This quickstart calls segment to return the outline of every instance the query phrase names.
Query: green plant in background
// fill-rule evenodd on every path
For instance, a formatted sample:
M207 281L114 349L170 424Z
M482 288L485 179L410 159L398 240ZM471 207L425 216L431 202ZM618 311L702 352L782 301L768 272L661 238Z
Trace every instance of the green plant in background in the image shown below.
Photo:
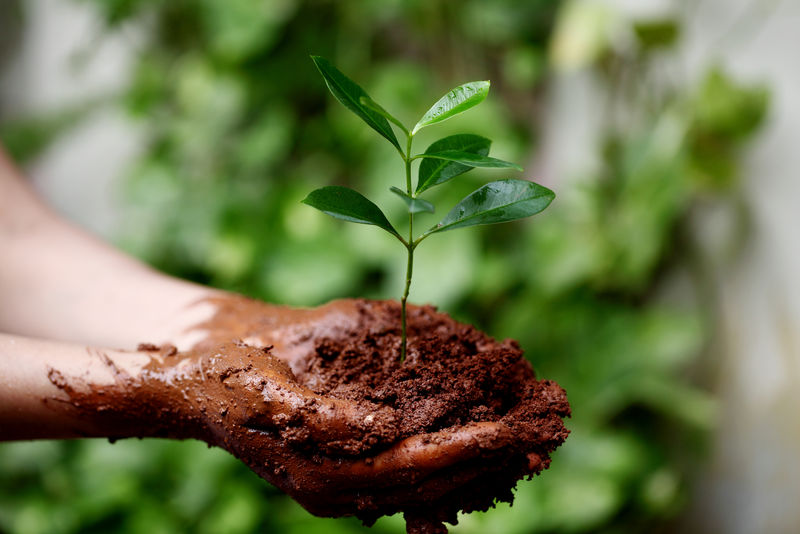
M411 155L414 135L423 128L447 120L481 103L489 93L490 81L468 82L453 89L436 102L410 130L369 97L364 90L325 59L318 56L312 56L330 91L339 101L385 138L397 149L405 168L405 191L393 186L389 189L405 202L408 213L408 239L404 238L398 233L378 206L353 189L341 186L327 186L311 192L302 202L334 217L351 222L378 226L399 240L407 250L407 262L404 291L401 300L401 335L400 362L404 361L407 348L407 330L406 305L412 280L414 251L421 242L434 233L471 226L506 222L534 215L545 209L555 196L551 190L530 181L511 179L494 181L481 187L456 204L441 221L414 238L414 214L421 212L434 212L434 205L416 196L432 187L439 185L476 167L522 169L518 165L488 156L491 140L474 134L456 134L435 141L421 154ZM405 152L401 147L388 121L397 126L406 135ZM421 158L416 189L412 188L412 162Z
M310 48L334 59L398 117L411 117L427 106L418 97L446 91L448 80L491 76L494 98L440 127L442 137L472 130L493 139L493 151L541 170L538 180L560 191L559 199L537 223L478 226L416 250L415 269L443 275L416 278L411 292L446 307L458 318L499 336L517 338L540 375L565 385L574 409L570 435L546 478L518 485L514 506L461 517L453 532L574 533L654 532L685 508L713 414L714 401L698 384L702 350L710 337L714 311L696 254L692 218L709 204L738 207L739 160L763 121L769 97L762 87L746 85L716 66L688 79L666 68L682 35L679 19L638 20L615 14L594 2L538 0L423 0L323 2L317 0L162 2L147 0L83 0L106 20L109 32L122 32L142 19L145 28L128 89L119 101L145 128L147 144L123 181L118 244L165 272L277 303L312 306L338 296L393 297L404 281L405 265L398 261L391 240L360 225L327 225L323 215L298 203L311 190L332 183L353 187L385 207L390 221L407 217L406 205L389 203L397 169L393 145L372 143L369 132L332 99L312 68L302 68ZM0 445L0 504L0 531L18 534L208 532L315 534L396 534L404 530L400 518L383 518L368 532L355 521L315 519L227 454L198 443L151 440L116 443L85 441ZM547 168L563 161L550 130L563 111L563 78L591 79L592 120L577 120L576 131L596 127L587 147L593 165L552 178ZM423 194L438 206L451 206L490 178L479 168ZM28 132L6 123L0 133L29 138ZM428 228L434 216L420 211L414 222ZM578 77L557 75L566 66L580 70ZM624 39L603 41L620 30Z

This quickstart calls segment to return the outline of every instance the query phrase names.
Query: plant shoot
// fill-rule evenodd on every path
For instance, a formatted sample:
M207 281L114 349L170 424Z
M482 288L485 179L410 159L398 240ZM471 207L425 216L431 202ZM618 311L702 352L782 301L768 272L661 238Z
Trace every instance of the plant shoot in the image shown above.
M454 88L437 101L410 130L406 126L369 97L362 88L322 57L311 56L333 96L394 146L404 164L404 180L399 182L404 188L393 186L389 189L405 203L408 214L407 232L399 233L378 206L353 189L340 186L327 186L311 192L302 202L334 217L348 221L380 227L401 242L408 252L404 291L401 298L401 335L400 360L404 361L407 350L407 330L406 305L411 285L415 248L432 234L469 226L506 222L534 215L545 209L556 196L550 189L527 180L507 179L490 182L462 199L435 225L414 236L414 215L421 212L434 212L434 205L418 196L422 193L476 167L489 168L506 168L523 171L518 165L488 156L491 140L472 134L456 134L435 141L422 153L412 154L413 137L423 128L442 122L479 104L488 96L490 81L472 81ZM419 159L416 186L412 185L412 164ZM400 144L391 123L401 131L405 142Z

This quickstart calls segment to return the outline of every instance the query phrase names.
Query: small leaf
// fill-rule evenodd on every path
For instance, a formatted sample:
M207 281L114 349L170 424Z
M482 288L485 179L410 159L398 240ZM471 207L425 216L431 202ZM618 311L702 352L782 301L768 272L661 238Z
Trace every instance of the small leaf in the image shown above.
M424 158L432 158L450 161L473 167L494 168L511 168L522 171L522 167L514 163L479 154L455 150L447 150L439 152L421 154L415 157Z
M397 232L389 222L379 207L359 193L352 189L341 186L327 186L311 192L302 202L336 218L352 222L377 226L400 238Z
M362 97L370 98L363 89L340 71L327 60L319 56L310 56L322 75L330 91L338 101L357 115L376 131L388 140L400 151L400 146L390 125L382 115L364 105L361 101Z
M483 101L488 94L491 82L487 81L475 81L466 83L453 89L437 101L425 114L414 127L412 135L422 128L435 123L441 122L467 110Z
M463 199L435 226L426 232L423 236L438 232L475 225L491 224L505 222L530 216L540 212L546 208L555 197L554 192L545 187L526 180L507 179L488 183Z
M407 134L408 132L407 128L401 122L373 100L367 96L362 96L359 101L366 107L379 114L391 122L398 126L401 130Z
M445 182L472 169L472 166L444 159L424 158L420 163L419 167L416 194L434 186ZM452 150L485 156L488 155L492 140L477 135L467 134L457 134L440 139L431 144L425 152L427 154Z
M413 198L405 192L396 187L392 186L390 190L403 199L407 206L408 212L413 214L423 212L433 213L435 210L434 205L427 201L417 198Z

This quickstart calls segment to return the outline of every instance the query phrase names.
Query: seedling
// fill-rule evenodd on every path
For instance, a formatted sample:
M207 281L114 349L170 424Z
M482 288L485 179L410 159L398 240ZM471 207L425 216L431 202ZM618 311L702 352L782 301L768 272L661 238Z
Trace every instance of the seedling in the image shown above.
M415 134L424 128L449 119L481 103L489 93L490 81L468 82L453 89L437 101L422 117L411 130L370 98L362 88L322 57L311 56L334 97L357 115L394 146L403 161L405 170L405 190L393 186L389 189L404 201L408 214L408 237L404 238L389 221L378 206L353 189L340 186L327 186L311 192L302 202L334 217L352 222L377 226L398 239L407 250L407 264L404 290L401 300L401 363L405 359L407 348L407 330L406 305L412 279L414 252L421 242L436 233L474 225L500 223L531 216L544 210L556 196L552 190L527 180L507 179L490 182L467 196L452 208L439 223L414 238L414 215L421 212L434 212L433 204L417 196L433 187L442 184L476 167L522 169L519 165L488 156L491 140L472 134L457 134L440 139L431 144L424 153L412 155L412 144ZM412 188L412 162L420 159L416 187ZM389 122L405 134L405 150L400 144Z

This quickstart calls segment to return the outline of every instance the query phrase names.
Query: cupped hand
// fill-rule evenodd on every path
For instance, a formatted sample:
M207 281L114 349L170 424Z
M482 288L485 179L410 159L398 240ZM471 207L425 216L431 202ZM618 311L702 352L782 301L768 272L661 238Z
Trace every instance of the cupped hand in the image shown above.
M172 350L159 349L152 363L143 371L147 384L162 384L159 394L169 396L155 402L177 405L186 426L196 437L228 450L264 478L288 493L312 513L328 516L355 515L368 518L373 510L394 511L428 504L491 469L487 466L475 466L473 460L509 445L513 434L501 423L476 423L395 441L397 420L404 415L369 401L355 402L319 395L298 381L292 367L298 368L314 349L316 340L343 337L357 325L364 326L363 309L353 300L339 300L314 309L295 309L274 306L236 296L224 296L211 300L217 310L213 318L198 326L206 335L191 351L171 354Z
M393 443L397 412L366 401L356 403L318 395L298 384L285 363L252 346L220 346L222 355L217 362L209 361L212 375L223 376L224 402L198 403L211 433L207 440L230 451L257 473L290 495L311 512L322 516L362 515L372 510L395 511L412 506L420 506L447 493L479 473L472 469L454 478L452 468L508 444L511 434L499 424L480 423L445 431L418 435ZM199 396L206 396L209 389L205 386ZM231 361L231 354L236 354L235 363Z

